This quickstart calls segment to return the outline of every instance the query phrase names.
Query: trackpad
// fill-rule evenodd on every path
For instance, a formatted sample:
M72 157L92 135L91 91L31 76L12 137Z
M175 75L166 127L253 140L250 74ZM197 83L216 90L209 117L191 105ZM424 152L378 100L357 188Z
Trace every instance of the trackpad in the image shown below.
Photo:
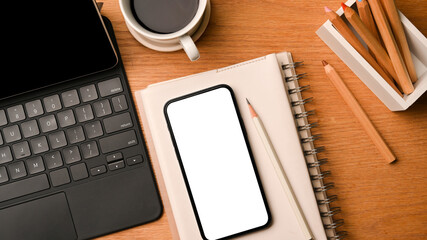
M77 239L77 237L65 194L64 193L60 193L54 195L18 205L0 210L0 239L4 240L15 239L25 240L28 239L35 240L44 239L67 240L72 240Z

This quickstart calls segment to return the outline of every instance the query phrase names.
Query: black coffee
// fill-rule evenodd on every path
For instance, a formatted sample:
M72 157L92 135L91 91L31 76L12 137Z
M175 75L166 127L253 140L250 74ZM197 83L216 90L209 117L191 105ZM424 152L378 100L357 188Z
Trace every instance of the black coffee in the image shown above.
M132 0L131 2L133 13L138 22L145 28L153 32L164 34L176 32L188 25L194 17L197 11L199 3L199 0Z

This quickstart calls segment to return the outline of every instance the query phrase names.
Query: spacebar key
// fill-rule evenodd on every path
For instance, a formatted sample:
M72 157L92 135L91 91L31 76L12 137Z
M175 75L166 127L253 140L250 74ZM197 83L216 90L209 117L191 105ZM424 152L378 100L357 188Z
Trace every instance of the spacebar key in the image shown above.
M46 174L42 174L34 177L29 178L19 181L11 183L6 185L0 186L0 202L6 201L15 198L19 197L40 191L47 189L50 187Z
M102 153L107 153L119 150L120 149L132 146L137 144L138 143L136 135L133 129L128 131L124 132L113 135L100 139L99 142L101 149Z

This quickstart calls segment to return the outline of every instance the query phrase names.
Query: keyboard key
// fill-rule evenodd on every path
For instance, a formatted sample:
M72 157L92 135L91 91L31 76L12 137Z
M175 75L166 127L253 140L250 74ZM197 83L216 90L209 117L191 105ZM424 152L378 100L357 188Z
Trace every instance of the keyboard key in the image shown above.
M60 126L64 128L75 124L76 122L73 111L70 108L69 110L63 111L58 113L57 115L58 121Z
M8 168L11 179L17 179L26 176L27 174L24 164L22 161L20 161L9 165Z
M82 152L83 156L85 159L92 158L99 155L99 152L98 147L95 141L91 141L93 142L88 142L81 145L80 148Z
M3 139L0 133L0 144L1 146L4 142L3 143Z
M41 156L36 156L38 157L31 158L27 160L26 159L26 163L29 174L33 174L41 172L45 170L45 169L42 158Z
M7 108L7 112L10 122L15 122L26 119L25 118L25 115L24 110L22 105L18 105L16 106L12 106L14 107Z
M18 125L13 125L8 127L7 127L3 129L3 134L6 142L8 143L20 140L21 138L21 133L20 133Z
M85 124L85 131L87 135L88 138L94 138L103 135L103 132L100 121L96 121L94 122L90 122L92 123Z
M97 167L91 168L91 170L90 171L92 176L95 176L106 172L106 168L105 165L102 165Z
M40 133L39 130L36 120L29 120L31 121L24 122L21 124L21 128L23 136L26 138L28 138L39 134Z
M50 188L49 184L46 174L31 177L23 180L0 186L0 202L6 201L15 198L19 197L44 190Z
M110 133L129 128L133 126L132 120L129 112L128 112L106 118L103 121L105 129L107 133Z
M79 122L84 122L90 120L92 120L94 117L92 109L90 105L89 104L76 108L75 110L77 117L77 118Z
M74 181L76 181L87 178L88 177L88 173L87 168L85 163L79 163L81 164L77 164L70 167L71 174Z
M47 115L49 116L41 117L39 120L39 122L42 132L46 133L57 129L58 127L56 120L54 115Z
M56 149L67 145L67 143L65 135L63 131L59 131L48 135L49 142L52 149Z
M34 138L30 140L30 145L33 153L36 154L37 154L48 151L49 149L49 148L46 137L44 136L39 136L41 137Z
M71 182L69 174L67 168L63 168L58 170L50 172L50 176L52 184L54 187L60 186Z
M128 131L102 138L99 141L100 147L102 152L105 153L113 152L121 149L135 145L138 143L135 132L132 129Z
M84 131L83 133L83 129L81 126L77 126L66 130L66 134L69 142L71 144L77 143L85 140Z
M96 117L102 117L108 115L112 113L111 106L108 100L109 99L105 99L94 103L93 105Z
M56 111L62 109L62 106L58 95L54 95L52 96L51 96L43 98L43 102L46 110L46 112L51 112Z
M94 84L80 88L80 94L83 102L86 102L94 100L98 98L98 97L95 86Z
M120 161L116 162L108 164L108 167L110 171L112 171L126 167L125 166L125 165L123 161Z
M9 179L7 174L6 167L2 166L0 166L0 183L3 183L8 181Z
M68 164L70 164L81 160L81 156L79 150L77 146L73 146L68 148L63 149L62 154L63 152L64 161Z
M113 97L112 99L113 107L115 112L119 112L128 109L128 105L126 99L124 95L119 95L121 96Z
M118 153L111 154L106 157L107 162L109 163L123 159L123 157L122 153L118 152Z
M59 151L54 151L56 152L47 153L44 157L46 164L48 169L53 169L59 167L63 165L63 163L61 155Z
M143 161L143 159L141 155L138 155L127 159L126 161L129 166L136 165L134 164L142 163Z
M0 110L0 126L6 125L7 124L7 120L6 115L4 110Z
M118 93L123 91L123 88L119 77L116 78L98 83L98 87L101 97L103 97Z
M0 164L9 162L13 160L12 154L9 146L5 146L5 147L0 148Z
M79 104L80 102L78 95L77 90L74 89L74 90L67 91L62 93L61 95L64 106L65 107L70 107Z
M25 106L27 113L29 117L33 117L38 116L44 113L41 101L39 100L35 100L30 102L29 102L25 104Z
M27 141L25 141L15 144L12 145L13 152L16 159L19 159L30 156L31 154L29 146Z

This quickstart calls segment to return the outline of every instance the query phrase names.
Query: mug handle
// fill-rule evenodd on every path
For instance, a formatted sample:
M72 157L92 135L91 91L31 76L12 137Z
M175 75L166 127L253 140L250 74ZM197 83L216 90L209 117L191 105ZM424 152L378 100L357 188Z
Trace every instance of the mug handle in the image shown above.
M194 42L191 37L187 34L184 35L179 38L180 42L180 43L187 55L191 61L195 61L199 59L200 57L199 51L198 50Z

